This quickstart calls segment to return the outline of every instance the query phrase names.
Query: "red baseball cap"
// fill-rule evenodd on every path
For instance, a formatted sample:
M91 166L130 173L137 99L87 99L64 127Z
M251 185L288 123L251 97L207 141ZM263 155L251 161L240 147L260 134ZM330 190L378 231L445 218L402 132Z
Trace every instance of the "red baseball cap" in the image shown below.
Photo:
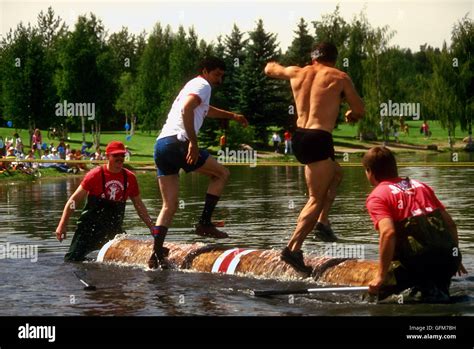
M124 154L127 152L123 143L119 141L113 141L109 143L106 148L106 154L110 155L117 154Z

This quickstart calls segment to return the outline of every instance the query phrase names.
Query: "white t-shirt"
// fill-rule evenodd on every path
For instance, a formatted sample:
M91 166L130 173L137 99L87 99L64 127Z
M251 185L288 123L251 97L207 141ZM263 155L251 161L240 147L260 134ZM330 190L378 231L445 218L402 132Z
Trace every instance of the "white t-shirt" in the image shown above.
M187 82L176 98L168 115L167 120L161 131L161 132L157 139L175 135L177 135L178 139L183 141L189 138L185 130L182 112L187 96L192 95L197 96L201 102L194 110L194 128L196 135L197 135L208 112L212 87L203 77L199 76Z

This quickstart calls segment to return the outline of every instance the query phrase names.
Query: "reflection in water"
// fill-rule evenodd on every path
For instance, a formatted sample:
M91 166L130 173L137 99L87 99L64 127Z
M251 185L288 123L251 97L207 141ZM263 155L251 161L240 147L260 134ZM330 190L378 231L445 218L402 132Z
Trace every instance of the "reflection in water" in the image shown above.
M0 296L10 307L2 309L1 315L297 315L351 315L472 314L473 281L465 279L453 282L452 295L462 297L463 302L450 305L397 307L390 305L375 305L355 295L335 295L296 297L294 304L289 304L285 298L255 299L249 296L248 289L282 288L288 286L283 282L222 275L170 271L162 272L90 263L76 264L64 263L62 259L70 243L74 229L75 219L71 219L68 238L62 244L56 241L53 233L61 214L65 202L81 182L80 178L44 179L35 183L0 183L0 243L29 244L39 245L40 256L37 264L26 260L0 260L2 271L2 282ZM282 249L295 227L297 217L307 198L303 167L231 167L231 178L213 218L225 220L225 227L232 238L218 242L228 246ZM409 176L423 181L431 185L458 225L465 266L474 271L474 215L473 168L426 168L414 167L400 169L401 176ZM331 215L333 227L343 243L364 245L365 259L377 259L378 237L372 226L364 205L367 196L371 189L361 168L345 168L343 181ZM181 208L176 215L168 236L169 241L214 243L214 240L195 236L192 232L192 227L200 215L208 182L206 178L195 174L180 176L180 190ZM142 197L152 215L156 217L161 207L154 173L138 174ZM129 234L148 236L148 231L129 204L126 210L125 228ZM85 292L72 271L84 272L87 281L97 286L97 292ZM322 245L310 236L304 246L306 252L321 252Z

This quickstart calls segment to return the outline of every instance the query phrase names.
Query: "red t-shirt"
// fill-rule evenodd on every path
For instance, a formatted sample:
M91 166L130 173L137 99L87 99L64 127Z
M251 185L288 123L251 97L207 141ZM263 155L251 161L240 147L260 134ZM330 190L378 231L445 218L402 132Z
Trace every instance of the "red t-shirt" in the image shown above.
M391 218L395 223L409 217L431 212L438 208L445 209L444 205L438 200L433 191L429 186L421 182L412 179L408 180L400 178L380 182L368 197L366 203L367 209L376 229L378 229L378 224L381 219L386 218Z
M291 133L287 131L284 133L284 138L286 141L291 140Z
M106 199L114 201L122 201L124 193L124 176L122 172L116 173L111 172L104 166L103 166L105 178L105 189ZM81 184L83 188L89 192L89 195L101 196L103 192L103 183L101 171L101 167L96 167L85 176ZM126 199L129 197L134 197L139 195L139 187L134 173L126 169L124 169L127 175L127 182Z

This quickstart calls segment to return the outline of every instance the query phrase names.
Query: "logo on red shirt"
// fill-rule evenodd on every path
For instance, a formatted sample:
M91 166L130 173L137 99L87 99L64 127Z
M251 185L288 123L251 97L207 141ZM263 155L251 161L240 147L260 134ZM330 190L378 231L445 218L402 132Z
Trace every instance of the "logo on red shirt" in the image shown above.
M110 200L115 201L122 200L123 198L124 187L122 183L120 181L116 180L110 180L112 181L107 181L105 185L106 191L106 197Z

